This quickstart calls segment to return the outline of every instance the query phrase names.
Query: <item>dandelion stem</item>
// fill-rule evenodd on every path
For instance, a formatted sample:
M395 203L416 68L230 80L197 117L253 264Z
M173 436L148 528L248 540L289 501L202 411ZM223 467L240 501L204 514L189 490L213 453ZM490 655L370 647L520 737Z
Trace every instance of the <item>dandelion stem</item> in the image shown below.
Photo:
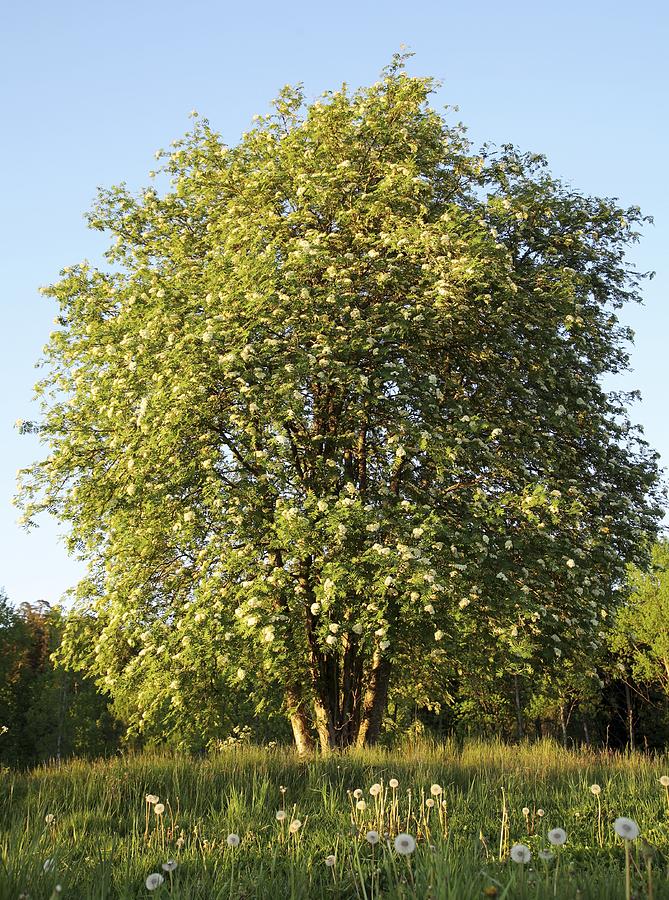
M502 812L502 818L500 831L499 854L499 860L502 861L505 855L507 842L506 838L508 826L508 814L506 802L506 797L504 789L502 787L502 799L503 803Z
M556 861L554 873L553 886L553 896L556 897L557 895L558 878L560 858L560 853L559 848L556 847Z
M601 801L599 795L597 795L598 811L598 838L600 847L603 847L604 839L602 824L602 818Z
M521 862L519 866L520 893L520 896L523 897L525 896L525 865Z
M230 892L229 894L230 900L232 900L234 887L234 873L235 855L233 851L232 858L231 868L230 885Z

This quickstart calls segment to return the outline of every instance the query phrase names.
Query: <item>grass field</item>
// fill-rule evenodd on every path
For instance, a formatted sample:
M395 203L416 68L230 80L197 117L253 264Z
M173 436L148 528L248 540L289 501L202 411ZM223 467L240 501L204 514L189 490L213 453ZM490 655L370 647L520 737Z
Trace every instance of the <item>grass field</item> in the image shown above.
M150 755L42 767L26 774L3 770L0 780L0 899L177 897L190 898L400 898L555 897L606 900L626 897L625 842L614 833L613 821L623 815L637 821L642 837L629 843L630 896L669 898L669 791L659 780L669 769L669 759L566 751L548 743L518 746L472 743L461 746L408 745L396 751L372 750L324 759L301 760L290 751L238 748L204 759ZM414 852L400 854L393 845L398 831L417 839ZM528 846L533 858L526 864L514 862L508 853L517 842ZM568 832L564 846L550 846L547 833L558 826ZM145 884L152 872L165 880L151 891ZM551 849L556 858L543 861L538 852ZM378 844L366 840L369 831L380 832ZM238 835L239 846L229 846L228 835ZM171 872L161 867L170 860L177 862ZM590 789L594 783L602 788L598 797ZM412 849L410 839L400 849Z

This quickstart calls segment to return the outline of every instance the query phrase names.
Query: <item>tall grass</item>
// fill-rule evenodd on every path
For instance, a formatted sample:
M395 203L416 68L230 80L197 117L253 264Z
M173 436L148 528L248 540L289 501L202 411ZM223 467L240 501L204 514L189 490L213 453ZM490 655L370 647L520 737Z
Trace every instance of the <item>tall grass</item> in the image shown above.
M564 750L549 742L511 746L490 742L471 742L464 745L413 743L396 750L373 749L324 758L301 759L289 750L239 747L205 758L150 754L42 767L25 774L4 770L0 779L0 900L55 898L135 898L142 897L207 898L400 898L551 897L608 900L625 896L625 848L611 826L617 816L626 815L638 822L642 836L631 848L631 891L638 897L669 898L669 815L667 793L658 778L669 771L667 758ZM547 832L560 825L569 836L556 861L542 861L538 851L549 848ZM402 829L417 839L415 853L404 856L394 851L394 836ZM533 854L528 865L513 863L508 854L513 843L524 843ZM160 873L165 881L151 893L145 885L148 874ZM159 816L146 794L157 795L165 808ZM372 829L380 832L380 843L370 845L365 836ZM231 832L240 836L239 847L229 847L226 840ZM170 858L178 863L171 874L160 867ZM360 789L367 808L358 810L355 789ZM374 782L383 786L376 798L368 792ZM294 819L303 824L292 834L288 826ZM594 782L602 787L598 798L589 789ZM280 807L288 814L282 823L275 818ZM441 786L442 793L431 794L431 785Z

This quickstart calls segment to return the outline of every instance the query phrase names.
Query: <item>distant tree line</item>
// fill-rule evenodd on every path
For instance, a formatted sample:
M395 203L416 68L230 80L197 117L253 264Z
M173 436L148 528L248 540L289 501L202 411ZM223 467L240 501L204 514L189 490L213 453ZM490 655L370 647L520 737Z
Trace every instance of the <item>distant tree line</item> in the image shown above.
M13 608L4 592L0 592L0 764L25 766L72 756L100 756L118 747L123 728L110 711L108 700L99 692L93 681L78 673L67 671L50 658L59 645L64 622L64 614L59 607L50 607L47 603L23 604L18 608Z
M603 649L594 657L584 654L546 672L533 667L531 661L506 657L486 667L473 651L470 660L461 659L437 686L431 685L430 700L419 681L412 688L400 683L390 698L383 732L384 740L394 740L413 733L437 737L495 736L505 740L553 738L568 746L580 745L616 749L664 749L669 743L669 544L662 540L653 548L651 568L645 572L632 568L629 573L630 596L607 626ZM260 708L252 702L245 672L236 691L228 690L221 703L219 686L193 672L193 702L171 710L171 720L162 731L156 724L141 733L129 726L122 696L105 693L82 673L68 670L58 661L58 650L68 613L42 602L13 608L4 592L0 594L0 764L26 766L77 755L93 757L149 745L165 745L191 752L202 752L242 741L289 743L291 734L281 710L281 694L278 688Z

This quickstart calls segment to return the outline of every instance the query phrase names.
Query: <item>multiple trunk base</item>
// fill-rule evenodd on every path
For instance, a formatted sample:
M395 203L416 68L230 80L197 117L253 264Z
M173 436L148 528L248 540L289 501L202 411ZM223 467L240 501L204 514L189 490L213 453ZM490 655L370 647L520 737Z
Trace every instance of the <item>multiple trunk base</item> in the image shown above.
M286 690L286 699L293 733L298 753L305 754L319 748L322 753L375 744L379 737L387 702L391 663L378 652L372 658L364 689L362 667L350 665L351 661L346 655L340 660L335 657L322 657L312 673L313 695L310 703L305 702L299 686L294 684Z

